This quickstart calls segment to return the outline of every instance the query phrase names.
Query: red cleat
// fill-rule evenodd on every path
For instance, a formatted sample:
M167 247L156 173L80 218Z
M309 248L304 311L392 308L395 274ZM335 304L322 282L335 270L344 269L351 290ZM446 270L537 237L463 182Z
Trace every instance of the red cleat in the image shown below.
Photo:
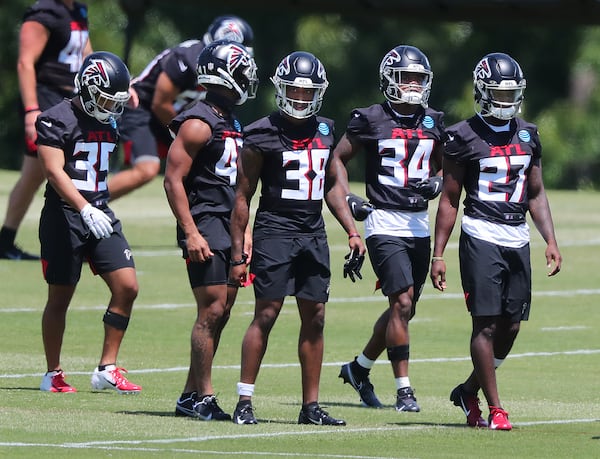
M65 382L65 376L66 376L62 370L56 370L54 371L50 371L45 374L40 385L40 391L47 391L57 393L73 393L78 391L72 386Z
M510 423L508 419L508 413L500 407L490 406L489 424L489 428L493 430L503 430L508 431L512 429L512 425Z

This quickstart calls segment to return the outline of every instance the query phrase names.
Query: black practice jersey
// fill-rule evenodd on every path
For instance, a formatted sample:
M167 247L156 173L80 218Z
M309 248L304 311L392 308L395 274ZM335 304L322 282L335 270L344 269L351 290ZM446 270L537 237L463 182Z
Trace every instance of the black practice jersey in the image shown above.
M322 117L313 117L308 119L301 125L292 124L277 112L260 119L248 126L244 136L244 145L260 153L263 157L263 164L260 178L262 186L258 212L255 224L255 233L278 234L314 233L324 231L324 225L321 213L325 189L326 168L328 167L330 153L334 145L334 125L332 120Z
M193 101L198 100L205 91L203 87L197 84L197 66L198 58L204 46L203 42L196 40L188 40L174 47L165 50L155 57L146 67L132 82L135 89L138 94L141 105L150 111L158 77L163 71L169 77L175 86L179 89L180 93L174 103L176 113Z
M38 22L48 29L49 34L47 43L35 66L37 81L42 84L52 87L61 88L74 88L74 78L83 61L83 52L88 39L88 26L87 5L75 2L72 12L61 0L39 0L24 13L23 22L32 21Z
M66 99L57 105L39 115L36 122L36 127L38 134L36 143L61 149L64 153L65 161L64 170L71 179L75 186L87 201L98 207L106 206L109 196L107 184L107 179L109 164L109 157L115 149L118 141L118 131L109 124L101 123L78 108L74 106L71 100ZM45 194L47 202L58 202L66 204L52 186L48 182Z
M427 201L409 186L436 174L429 161L436 146L446 141L443 113L429 109L419 109L416 114L410 117L398 116L391 108L388 102L353 110L346 132L348 137L362 145L366 154L366 164L365 177L367 197L376 208L409 211L421 211L427 209Z
M525 222L528 208L528 177L531 167L535 164L539 164L542 150L536 126L519 118L511 119L509 132L494 132L478 115L447 128L449 139L446 145L445 155L465 167L464 186L466 196L464 202L464 213L471 217L508 225L519 225Z
M211 127L212 137L205 147L197 153L184 183L188 198L191 214L195 216L208 213L230 215L233 208L237 170L237 157L242 144L242 126L238 119L232 114L227 117L220 116L208 102L201 101L184 111L173 120L169 127L175 134L187 119L200 119Z

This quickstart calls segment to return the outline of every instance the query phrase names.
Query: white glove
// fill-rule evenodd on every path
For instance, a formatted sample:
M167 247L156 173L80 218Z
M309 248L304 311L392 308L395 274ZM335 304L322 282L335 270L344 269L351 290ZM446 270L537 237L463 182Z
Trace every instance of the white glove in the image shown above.
M80 212L81 217L91 232L97 239L104 238L109 238L113 231L112 222L109 216L99 209L94 207L89 203L84 206Z

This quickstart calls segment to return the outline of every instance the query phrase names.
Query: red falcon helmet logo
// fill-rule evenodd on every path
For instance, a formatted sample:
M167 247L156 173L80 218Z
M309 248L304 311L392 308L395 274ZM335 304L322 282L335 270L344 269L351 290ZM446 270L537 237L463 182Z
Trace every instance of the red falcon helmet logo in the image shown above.
M243 33L240 29L238 24L234 20L230 20L223 23L215 33L214 38L215 42L217 40L226 39L237 42L242 43L244 42L244 38Z
M110 80L108 75L104 67L103 61L98 59L91 59L90 64L84 69L82 73L81 78L83 84L88 86L109 87L110 85Z
M488 60L487 58L483 58L477 65L475 70L475 74L478 78L483 79L489 78L491 76L491 72Z

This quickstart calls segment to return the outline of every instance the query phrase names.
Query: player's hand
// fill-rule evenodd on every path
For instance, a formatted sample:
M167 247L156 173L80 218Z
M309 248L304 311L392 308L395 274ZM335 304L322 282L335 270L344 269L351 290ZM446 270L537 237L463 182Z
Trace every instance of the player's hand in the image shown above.
M350 193L346 197L347 202L353 216L357 221L364 221L368 216L374 209L374 208L369 202L358 196L354 194Z
M345 261L343 269L343 278L350 277L351 282L355 282L355 276L362 281L362 276L360 272L365 258L364 254L362 255L356 250L354 250L345 256L346 261Z
M444 260L433 260L431 265L430 276L434 288L443 292L447 288L446 277L446 266Z
M441 176L433 176L435 177L426 178L415 184L410 185L410 187L424 198L424 199L429 200L433 199L439 195L442 191L443 179Z
M94 207L89 203L81 209L80 214L84 222L92 233L97 239L105 238L109 238L113 231L112 222L109 216L99 209Z

